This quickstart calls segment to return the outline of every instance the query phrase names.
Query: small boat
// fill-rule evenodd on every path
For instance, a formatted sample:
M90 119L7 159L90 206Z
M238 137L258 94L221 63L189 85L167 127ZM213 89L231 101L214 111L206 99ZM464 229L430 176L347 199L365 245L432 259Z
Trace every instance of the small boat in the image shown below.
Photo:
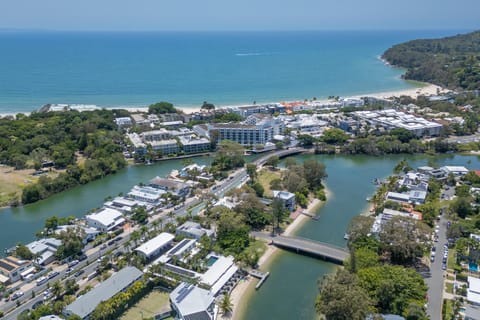
M366 199L367 202L370 202L371 200L370 196L369 198L368 196Z
M347 240L349 240L349 234L347 233L344 234L344 239Z

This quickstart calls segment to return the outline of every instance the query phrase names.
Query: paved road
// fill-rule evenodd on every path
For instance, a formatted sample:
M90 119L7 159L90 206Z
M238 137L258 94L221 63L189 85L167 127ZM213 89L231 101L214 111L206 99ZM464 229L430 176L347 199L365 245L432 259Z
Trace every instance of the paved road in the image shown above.
M431 276L425 280L428 287L428 302L427 313L431 320L441 320L441 313L443 297L444 276L446 272L442 268L442 261L444 249L444 245L447 241L446 234L446 229L447 219L442 215L441 219L438 223L439 228L438 235L438 242L433 242L436 249L436 256L435 260L431 265L430 272Z

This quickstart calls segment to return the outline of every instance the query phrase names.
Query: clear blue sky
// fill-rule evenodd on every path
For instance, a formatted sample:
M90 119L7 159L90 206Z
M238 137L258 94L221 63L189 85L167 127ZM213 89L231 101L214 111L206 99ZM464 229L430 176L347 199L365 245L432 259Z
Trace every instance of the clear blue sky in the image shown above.
M62 30L251 30L283 30L362 29L480 29L480 0L299 0L5 0L0 2L0 29L39 29Z

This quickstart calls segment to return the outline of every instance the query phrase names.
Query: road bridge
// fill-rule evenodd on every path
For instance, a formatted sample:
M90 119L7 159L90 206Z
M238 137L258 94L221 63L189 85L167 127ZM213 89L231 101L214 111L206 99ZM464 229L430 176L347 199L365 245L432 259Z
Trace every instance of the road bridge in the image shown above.
M315 257L335 263L342 265L349 255L348 251L342 248L312 240L303 238L279 235L273 236L269 234L261 232L251 232L253 237L269 241L272 245L298 253Z

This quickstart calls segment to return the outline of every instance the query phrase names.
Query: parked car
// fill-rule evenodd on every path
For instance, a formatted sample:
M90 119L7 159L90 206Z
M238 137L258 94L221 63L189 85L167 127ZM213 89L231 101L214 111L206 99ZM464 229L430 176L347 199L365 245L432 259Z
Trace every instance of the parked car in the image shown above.
M59 272L55 271L53 271L48 274L48 279L51 279L59 275Z
M25 294L21 291L18 291L14 293L13 294L11 298L12 301L15 300L24 295Z
M68 263L68 267L70 267L70 268L78 264L79 262L79 260L72 260L72 261Z
M73 275L76 277L78 277L84 273L85 272L83 269L78 271Z
M73 271L73 268L70 267L65 270L65 274L68 275Z
M41 300L37 301L32 305L32 310L34 310L39 307L39 306L43 304L43 301Z
M86 260L87 259L87 255L85 254L83 254L79 256L78 260L81 261Z

